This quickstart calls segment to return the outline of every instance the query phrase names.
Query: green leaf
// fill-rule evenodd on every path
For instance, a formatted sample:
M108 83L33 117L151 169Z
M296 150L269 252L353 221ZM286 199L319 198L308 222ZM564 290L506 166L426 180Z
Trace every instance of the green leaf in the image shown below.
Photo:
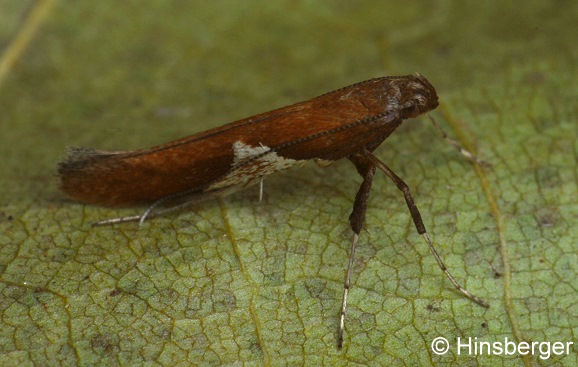
M544 2L417 3L252 1L170 2L74 2L43 0L0 3L0 111L0 188L0 362L4 365L221 365L574 366L578 363L575 346L559 356L536 349L534 355L472 355L457 347L457 338L489 342L574 342L577 328L578 216L576 101L578 97L576 3ZM121 150L151 146L310 97L373 76L410 74L419 71L436 86L442 105L432 114L450 135L493 165L483 169L468 162L443 141L425 119L407 121L375 153L409 184L428 231L448 268L460 283L492 305L486 310L459 294L441 272L413 225L401 194L385 175L377 174L355 261L348 308L344 349L336 349L336 332L351 235L347 220L360 179L352 165L344 160L324 169L311 164L267 178L263 203L256 188L138 225L128 224L91 228L91 222L141 212L143 208L112 210L75 204L58 192L54 165L64 157L66 145ZM452 344L446 355L436 355L429 346L436 337L444 337Z

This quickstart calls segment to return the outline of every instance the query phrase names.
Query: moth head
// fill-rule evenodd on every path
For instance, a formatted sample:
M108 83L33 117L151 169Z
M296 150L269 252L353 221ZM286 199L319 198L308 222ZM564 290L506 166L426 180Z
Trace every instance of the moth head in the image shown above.
M428 112L434 109L439 105L437 95L435 89L427 79L417 73L417 76L408 77L404 80L405 85L400 88L402 97L400 105L402 109L401 113L402 119L412 118Z

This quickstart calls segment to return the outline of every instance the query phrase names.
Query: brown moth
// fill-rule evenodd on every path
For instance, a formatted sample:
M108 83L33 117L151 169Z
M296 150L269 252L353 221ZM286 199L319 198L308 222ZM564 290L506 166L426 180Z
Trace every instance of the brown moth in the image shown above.
M348 86L299 103L253 116L151 148L129 151L102 151L85 148L72 148L67 159L58 165L62 191L78 201L90 204L114 207L132 206L146 204L150 207L141 215L103 221L96 224L106 224L130 221L136 221L219 195L224 195L260 182L268 175L311 160L323 166L345 157L354 164L363 181L356 195L349 221L354 233L344 288L338 334L338 347L342 348L346 308L352 265L359 234L364 224L368 198L376 169L383 171L403 193L417 231L422 235L440 267L455 287L467 297L485 307L487 303L460 286L447 269L433 246L407 184L372 153L405 119L416 117L438 107L438 99L435 89L426 78L420 75L375 78ZM466 156L475 160L471 154L452 141Z

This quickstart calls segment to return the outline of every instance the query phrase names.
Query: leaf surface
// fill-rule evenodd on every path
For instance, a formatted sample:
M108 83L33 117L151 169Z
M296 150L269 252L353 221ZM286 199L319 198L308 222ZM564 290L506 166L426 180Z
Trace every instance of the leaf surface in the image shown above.
M473 6L465 3L408 4L364 2L158 2L76 2L40 1L0 2L0 111L0 173L0 359L3 365L242 365L535 366L574 366L578 361L574 346L568 355L471 355L456 346L457 338L485 341L573 342L578 325L577 280L578 272L577 104L576 4L486 1ZM374 76L411 74L417 70L437 87L442 106L432 114L449 134L493 165L490 169L474 166L453 151L424 119L408 121L377 150L377 155L409 184L435 245L456 279L492 305L487 311L461 296L443 276L414 227L401 194L383 174L376 177L354 267L344 350L336 350L336 335L343 280L351 237L347 219L360 180L352 165L344 161L323 169L312 164L266 179L264 202L258 202L258 187L145 223L91 228L91 222L136 213L143 209L109 210L70 202L58 192L55 166L68 145L120 150L151 146L310 97ZM436 355L429 346L440 335L452 344L446 355Z

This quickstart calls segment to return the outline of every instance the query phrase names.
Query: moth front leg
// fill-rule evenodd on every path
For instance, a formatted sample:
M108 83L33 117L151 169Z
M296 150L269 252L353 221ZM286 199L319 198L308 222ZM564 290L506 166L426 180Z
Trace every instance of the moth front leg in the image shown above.
M418 233L422 236L435 259L440 269L446 276L458 291L459 291L468 298L482 306L488 308L489 304L484 300L470 293L467 289L460 285L447 268L434 246L428 234L420 213L418 208L410 192L409 186L384 163L382 162L370 152L366 151L366 158L376 167L385 173L394 183L403 194L411 216Z

